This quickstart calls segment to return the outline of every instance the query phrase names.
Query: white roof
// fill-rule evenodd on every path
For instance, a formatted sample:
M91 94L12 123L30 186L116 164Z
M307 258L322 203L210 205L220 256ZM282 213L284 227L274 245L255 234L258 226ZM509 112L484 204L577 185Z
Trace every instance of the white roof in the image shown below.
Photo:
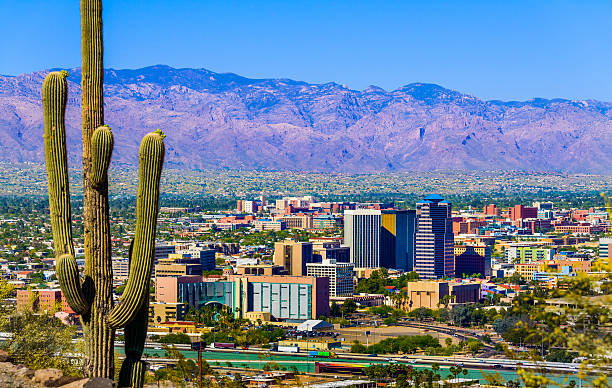
M310 331L323 329L328 328L332 328L334 324L331 324L325 321L321 320L307 320L297 326L297 330L302 331Z

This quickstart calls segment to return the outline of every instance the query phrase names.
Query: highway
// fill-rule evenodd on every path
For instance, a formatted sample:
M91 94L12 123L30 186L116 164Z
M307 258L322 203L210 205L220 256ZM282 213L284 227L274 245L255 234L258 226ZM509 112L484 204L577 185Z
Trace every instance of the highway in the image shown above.
M338 353L338 357L333 359L317 358L309 358L305 352L294 353L271 352L261 349L236 350L226 349L215 349L207 348L203 353L203 358L210 364L214 366L229 366L256 369L262 368L266 362L274 362L287 368L293 367L302 372L314 372L314 361L327 362L354 363L371 365L396 363L410 365L418 369L429 368L434 364L440 365L442 377L446 377L450 366L457 364L468 370L467 378L483 379L485 373L499 373L504 379L509 380L518 378L516 371L517 367L537 371L560 383L567 383L568 378L574 379L576 383L580 382L577 376L579 364L574 364L526 361L522 360L490 359L461 356L451 357L424 356L420 355L393 356L371 356L348 353ZM165 353L161 348L161 344L148 343L145 352L145 359L151 363L167 363L171 360L164 360ZM197 352L190 350L190 345L177 345L186 358L197 360ZM122 352L121 344L117 344L118 352Z

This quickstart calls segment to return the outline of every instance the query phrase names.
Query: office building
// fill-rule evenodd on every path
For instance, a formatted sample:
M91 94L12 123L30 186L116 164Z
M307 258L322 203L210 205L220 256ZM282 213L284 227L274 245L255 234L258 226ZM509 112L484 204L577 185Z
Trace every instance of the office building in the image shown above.
M415 248L415 264L414 269L419 275L421 279L434 279L454 276L454 238L452 228L451 209L453 205L436 194L427 196L423 201L417 203L417 224Z
M129 273L129 260L126 258L116 257L112 257L112 265L113 279L115 280L124 281L128 279Z
M320 277L325 277L329 278L329 293L330 297L348 296L352 296L354 287L353 280L353 263L341 263L327 259L320 263L307 263L307 276Z
M16 308L18 311L29 310L36 312L46 312L52 314L58 311L61 311L70 314L76 314L68 304L61 290L59 289L27 289L25 290L16 290Z
M339 217L332 215L320 215L313 218L313 222L312 229L332 229L338 226L342 226L342 221L341 217Z
M242 203L242 208L243 212L248 213L255 213L259 210L255 201L243 200Z
M311 229L313 226L313 217L310 215L296 216L292 215L283 216L280 220L284 221L286 229Z
M329 312L329 280L326 276L320 278L301 276L229 275L227 281L204 282L193 277L169 277L156 279L156 302L171 304L180 303L198 308L204 305L221 304L229 307L237 318L250 316L254 313L268 313L274 319L296 319L300 320L315 319L322 315L327 316Z
M455 276L457 277L470 276L476 274L480 274L481 277L491 276L491 251L489 246L485 245L455 245L454 249L455 261Z
M350 262L350 250L348 246L342 246L339 241L323 241L319 242L313 242L313 262L321 262L325 260L334 260L340 263L346 263Z
M290 275L297 276L301 276L306 274L306 263L313 263L313 244L310 242L299 242L288 240L280 242L276 242L274 246L274 254L273 261L275 265L283 267Z
M484 207L484 211L483 212L485 216L499 216L500 214L500 209L494 204L489 204Z
M407 218L405 210L381 210L381 229L380 246L381 250L380 261L380 266L385 268L404 269L408 266L407 261Z
M458 283L443 281L417 281L417 282L407 282L407 298L403 299L398 307L403 309L409 311L419 308L437 309L447 304L477 303L480 299L481 289L480 283Z
M544 260L552 260L555 254L555 249L530 244L520 243L513 243L506 247L504 254L507 262L516 263L529 263Z
M156 244L155 249L155 265L161 259L166 259L168 258L170 254L172 254L176 253L176 247L173 245L160 244Z
M202 276L202 268L199 259L195 259L186 254L170 254L168 258L159 260L155 267L155 271L154 276L156 277L174 276L195 275Z
M612 238L600 238L599 241L599 257L602 258L612 258Z
M248 265L236 265L236 274L241 275L265 275L269 276L274 275L289 275L288 271L284 267L276 265L262 264L252 264Z
M276 231L286 230L286 225L285 221L281 220L262 219L258 219L253 222L253 226L259 231L271 230Z
M185 275L181 276L168 276L156 278L155 285L155 301L162 303L179 303L179 285L189 283L195 283L202 282L202 277L197 275Z
M154 325L169 322L173 322L180 321L184 320L185 316L189 310L189 306L184 303L168 303L154 302L150 304L149 311L149 323Z
M414 270L415 253L416 243L417 216L416 210L406 210L406 231L407 235L406 244L406 267L402 268L398 266L397 270L403 270L409 272Z
M214 270L216 266L215 258L216 256L216 250L202 244L194 243L196 244L191 244L184 249L181 249L176 252L179 254L184 254L189 256L193 259L198 260L200 264L203 271L207 271Z
M408 271L413 270L415 240L416 210L399 210L389 209L385 210L369 209L345 210L344 233L344 240L349 249L351 262L358 268L377 268L382 267Z
M537 218L538 214L538 208L534 207L526 207L523 205L516 205L509 209L509 218L514 221L521 219Z
M234 282L234 302L233 309L236 316L243 316L252 312L269 313L275 319L296 319L301 320L316 319L320 316L329 316L329 279L325 277L318 278L303 276L242 276L234 275L227 279Z
M381 211L372 209L360 209L356 210L346 210L344 213L345 218L344 223L344 242L350 249L350 262L354 264L355 268L379 268L381 265L380 257L381 249Z

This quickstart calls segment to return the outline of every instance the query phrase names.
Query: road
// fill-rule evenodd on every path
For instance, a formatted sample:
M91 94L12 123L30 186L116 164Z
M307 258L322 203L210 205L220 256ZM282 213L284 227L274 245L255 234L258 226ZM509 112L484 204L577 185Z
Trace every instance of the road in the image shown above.
M447 377L449 367L458 363L468 370L467 378L483 379L485 373L498 373L506 380L512 380L517 379L516 368L520 367L545 372L548 377L560 383L567 384L569 379L573 379L577 384L581 382L577 376L579 364L549 363L539 363L523 361L476 358L462 356L452 357L418 356L390 356L386 357L380 356L376 357L345 353L340 353L336 359L309 358L305 353L292 354L250 349L242 350L212 349L208 348L203 353L203 358L211 365L240 367L254 369L261 369L266 362L274 362L287 368L293 367L302 372L314 372L314 361L327 362L356 363L369 365L398 363L410 365L418 369L429 368L435 363L440 365L442 377ZM164 351L156 348L161 346L157 344L148 344L145 353L146 360L152 363L160 362L165 356ZM181 351L186 358L197 360L197 352L189 350L189 345L179 345ZM119 344L116 348L120 354L122 350Z

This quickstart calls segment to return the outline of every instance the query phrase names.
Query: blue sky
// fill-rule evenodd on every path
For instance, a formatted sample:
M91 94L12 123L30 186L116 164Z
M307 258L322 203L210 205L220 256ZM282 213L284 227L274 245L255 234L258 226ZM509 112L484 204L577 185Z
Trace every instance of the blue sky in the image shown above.
M391 90L411 82L432 82L486 99L528 99L534 97L612 100L612 1L493 0L347 1L274 1L104 0L105 40L105 67L136 68L156 64L166 64L176 67L202 67L219 72L233 72L252 78L291 78L316 83L334 81L355 89L376 85ZM78 0L0 0L0 74L14 75L53 67L74 67L80 65L80 28Z

